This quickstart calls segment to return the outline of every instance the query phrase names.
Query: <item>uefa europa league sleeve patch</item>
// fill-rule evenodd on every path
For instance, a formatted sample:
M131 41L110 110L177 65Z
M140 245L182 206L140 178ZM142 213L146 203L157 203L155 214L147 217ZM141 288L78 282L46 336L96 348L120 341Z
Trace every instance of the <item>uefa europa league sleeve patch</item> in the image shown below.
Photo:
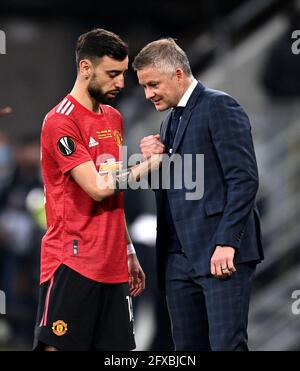
M70 156L71 155L75 152L76 148L76 144L74 140L70 137L66 136L61 138L60 138L57 144L58 148L62 155L66 156Z

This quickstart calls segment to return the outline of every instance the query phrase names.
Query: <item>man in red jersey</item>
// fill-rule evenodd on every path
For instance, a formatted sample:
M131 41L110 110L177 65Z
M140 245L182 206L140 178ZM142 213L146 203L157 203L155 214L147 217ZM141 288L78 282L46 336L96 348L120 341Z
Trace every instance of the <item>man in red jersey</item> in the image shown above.
M145 276L136 256L128 233L124 216L123 195L111 187L100 187L102 178L112 170L118 170L121 164L120 149L122 142L122 118L119 112L105 103L112 101L124 86L124 74L128 67L128 49L126 44L114 33L101 29L95 29L79 37L76 49L76 58L78 73L74 88L59 104L48 113L44 121L41 137L42 170L45 189L48 230L42 241L41 258L41 282L40 297L35 334L34 349L57 350L130 350L135 348L131 296L138 296L145 288Z

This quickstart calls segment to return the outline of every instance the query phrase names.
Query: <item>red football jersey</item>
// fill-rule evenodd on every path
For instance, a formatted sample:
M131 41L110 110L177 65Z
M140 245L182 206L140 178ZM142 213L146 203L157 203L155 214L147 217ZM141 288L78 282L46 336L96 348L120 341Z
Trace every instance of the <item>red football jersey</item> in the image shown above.
M69 94L63 101L47 114L43 126L41 136L41 154L42 172L45 189L47 223L48 229L42 240L41 257L41 283L49 280L60 265L64 264L86 277L99 282L108 283L119 283L128 281L126 241L124 221L123 194L118 194L108 198L101 202L95 202L74 180L70 174L70 170L82 163L93 160L98 171L106 171L120 166L120 148L122 144L122 118L118 111L107 105L101 105L102 113L97 114L85 108Z

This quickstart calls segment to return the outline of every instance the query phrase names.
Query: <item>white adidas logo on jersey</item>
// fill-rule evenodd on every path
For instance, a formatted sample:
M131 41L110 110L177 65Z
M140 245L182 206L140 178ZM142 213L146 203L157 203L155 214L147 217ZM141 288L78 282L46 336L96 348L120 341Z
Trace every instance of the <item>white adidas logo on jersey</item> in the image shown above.
M99 144L93 137L90 137L89 144L89 146L90 148L95 146Z

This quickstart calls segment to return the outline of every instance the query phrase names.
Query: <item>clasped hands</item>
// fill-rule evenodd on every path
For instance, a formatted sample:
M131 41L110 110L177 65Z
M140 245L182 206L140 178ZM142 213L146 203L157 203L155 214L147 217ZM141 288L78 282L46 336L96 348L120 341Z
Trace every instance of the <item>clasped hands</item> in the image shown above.
M146 160L150 158L152 156L158 154L163 154L165 150L165 146L161 143L159 134L154 134L156 135L150 135L141 139L140 144L140 150L144 159Z

